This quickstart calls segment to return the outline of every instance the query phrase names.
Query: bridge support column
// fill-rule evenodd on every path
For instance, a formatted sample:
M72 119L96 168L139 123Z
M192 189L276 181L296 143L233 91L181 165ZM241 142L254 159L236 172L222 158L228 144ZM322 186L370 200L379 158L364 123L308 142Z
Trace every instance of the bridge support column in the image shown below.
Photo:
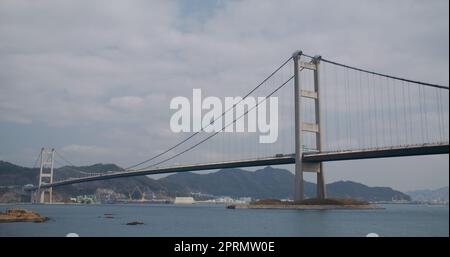
M45 203L46 201L46 193L48 196L48 203L52 203L52 188L47 188L41 189L41 185L48 183L53 183L53 171L54 161L53 163L54 157L54 149L51 149L51 151L49 151L44 148L41 149L40 167L39 184L38 188L36 192L36 201L39 201L39 203Z
M316 180L317 186L316 185L317 194L317 199L325 199L326 197L326 187L323 170L323 163L320 163L319 166L319 170L317 173L317 182Z
M314 89L316 94L315 103L315 121L317 125L316 138L316 150L320 152L322 151L322 138L321 127L322 121L320 103L320 93L319 67L321 56L315 56L312 61L315 66L314 73ZM323 162L320 162L319 167L317 174L317 178L316 191L318 199L322 199L326 198L326 186L324 176Z
M303 176L302 157L301 134L301 98L299 80L299 60L301 56L302 52L298 51L293 54L294 68L294 88L295 124L295 168L294 201L300 201L304 199L304 185Z
M36 197L37 191L36 190L31 190L30 193L30 203L32 204L38 202L36 201Z
M322 163L311 164L303 162L303 147L301 143L303 131L315 134L316 141L315 150L321 152L322 148L321 131L320 100L319 81L319 65L321 57L317 56L311 59L311 62L305 62L300 60L302 52L298 51L293 54L294 66L294 93L295 115L295 176L294 197L294 201L300 201L304 199L304 187L303 172L308 171L314 171L317 175L317 198L322 199L326 198L326 192L323 168ZM302 121L301 100L303 97L313 99L314 101L315 123L307 123ZM303 69L312 70L314 73L314 91L302 90L299 77L300 73Z

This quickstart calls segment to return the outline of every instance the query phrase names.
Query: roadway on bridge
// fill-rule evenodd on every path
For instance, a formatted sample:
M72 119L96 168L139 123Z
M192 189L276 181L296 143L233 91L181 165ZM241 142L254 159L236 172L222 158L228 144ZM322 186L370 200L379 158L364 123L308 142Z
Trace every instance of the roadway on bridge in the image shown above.
M263 158L245 160L222 162L203 164L183 165L164 168L160 168L141 170L134 170L114 172L109 172L98 175L80 178L74 178L56 182L49 184L42 185L41 188L47 188L86 182L126 177L148 175L173 173L194 171L213 170L218 169L239 168L274 165L295 164L295 154L286 154ZM420 155L449 154L449 143L446 144L435 144L408 146L361 150L333 152L323 152L319 153L313 152L305 153L303 156L303 162L324 162L350 160L379 158L402 157ZM26 190L34 190L39 189L36 187L31 187Z

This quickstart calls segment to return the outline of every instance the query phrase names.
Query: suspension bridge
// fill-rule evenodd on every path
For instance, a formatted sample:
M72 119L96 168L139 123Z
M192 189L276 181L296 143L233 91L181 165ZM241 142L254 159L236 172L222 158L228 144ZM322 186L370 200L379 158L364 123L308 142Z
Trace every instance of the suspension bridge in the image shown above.
M283 62L259 84L252 88L237 102L208 124L202 126L199 131L190 133L152 156L123 170L97 173L88 172L78 169L58 151L42 149L37 160L40 161L40 173L38 185L26 188L35 195L34 200L43 203L52 201L52 189L61 186L92 181L137 176L181 172L291 164L295 165L294 200L304 200L304 172L314 172L317 177L317 198L322 199L326 197L325 178L323 163L335 161L437 154L449 154L449 88L446 86L414 80L376 72L344 64L318 56L313 56L297 51ZM266 100L274 96L281 99L278 111L279 137L274 144L259 144L257 133L227 133L227 128L234 127L240 122L251 119L248 114L254 109L267 113ZM78 175L54 179L54 161L56 156ZM206 127L214 125L216 121L230 114L234 116L232 121L223 124L218 132L206 132ZM262 96L255 104L246 101L250 96ZM245 110L241 115L237 115L237 107Z

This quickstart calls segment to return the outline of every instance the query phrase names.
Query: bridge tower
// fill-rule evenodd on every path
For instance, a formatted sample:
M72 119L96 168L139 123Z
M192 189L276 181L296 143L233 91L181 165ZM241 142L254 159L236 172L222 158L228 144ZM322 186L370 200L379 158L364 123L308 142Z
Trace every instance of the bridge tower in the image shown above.
M38 199L39 199L39 203L46 203L46 195L48 195L48 203L52 203L52 188L40 189L43 184L53 183L53 176L54 158L54 154L55 150L53 149L49 150L49 149L42 148L40 158L40 170L38 190L36 191Z
M294 197L294 201L300 201L304 199L304 185L303 172L315 172L317 175L317 198L322 199L326 198L326 191L323 170L323 166L322 162L307 162L303 161L302 136L303 132L315 133L316 143L316 150L320 152L322 147L321 128L320 102L319 73L320 56L316 56L309 62L305 62L301 60L302 52L298 51L293 54L294 66L294 88L295 126L295 174ZM302 112L301 108L302 98L309 98L314 100L315 123L307 123L302 121ZM313 71L314 83L314 91L307 90L303 90L300 84L300 74L304 69Z

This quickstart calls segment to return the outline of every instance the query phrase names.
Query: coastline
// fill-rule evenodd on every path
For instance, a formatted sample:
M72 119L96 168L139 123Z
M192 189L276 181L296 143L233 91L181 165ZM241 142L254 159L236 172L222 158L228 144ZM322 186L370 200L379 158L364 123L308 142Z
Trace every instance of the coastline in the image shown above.
M238 204L234 205L228 205L227 208L230 209L275 209L298 210L340 210L338 209L345 210L380 210L386 208L376 205L372 204L362 205L298 205L268 204Z
M0 212L0 223L21 222L34 222L39 223L44 222L49 220L49 218L47 217L42 216L39 214L35 212L22 209L9 209L4 212Z

